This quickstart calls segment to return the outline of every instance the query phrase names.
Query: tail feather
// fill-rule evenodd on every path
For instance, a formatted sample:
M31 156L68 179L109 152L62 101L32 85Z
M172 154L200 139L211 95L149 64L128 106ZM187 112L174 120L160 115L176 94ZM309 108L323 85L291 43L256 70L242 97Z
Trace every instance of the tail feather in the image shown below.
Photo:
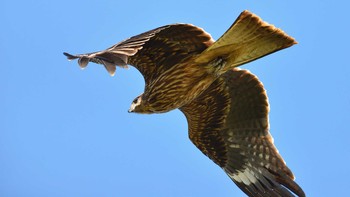
M263 21L256 15L247 11L243 11L230 28L211 46L204 51L196 58L195 62L200 63L206 63L211 61L218 57L225 58L227 62L224 68L224 72L235 67L262 57L277 51L291 46L297 43L293 38L289 36L281 30Z

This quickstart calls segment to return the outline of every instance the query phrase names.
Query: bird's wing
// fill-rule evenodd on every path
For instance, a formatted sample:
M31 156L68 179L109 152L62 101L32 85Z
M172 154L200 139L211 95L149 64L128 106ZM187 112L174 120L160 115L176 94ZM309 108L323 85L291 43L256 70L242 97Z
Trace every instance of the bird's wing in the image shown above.
M229 71L217 80L204 92L195 100L179 109L186 115L189 126L189 136L192 142L206 155L222 168L237 185L249 196L293 196L292 192L299 196L306 196L301 188L293 181L294 177L275 147L269 131L268 113L269 109L268 100L262 84L254 75L245 70L234 69Z
M147 82L151 80L160 73L192 54L199 54L214 42L209 34L202 29L193 25L187 24L174 24L160 27L132 37L121 42L105 50L97 52L77 55L65 54L69 60L78 59L80 67L85 68L89 62L103 64L111 75L114 75L117 66L125 67L129 64L136 67L142 74Z

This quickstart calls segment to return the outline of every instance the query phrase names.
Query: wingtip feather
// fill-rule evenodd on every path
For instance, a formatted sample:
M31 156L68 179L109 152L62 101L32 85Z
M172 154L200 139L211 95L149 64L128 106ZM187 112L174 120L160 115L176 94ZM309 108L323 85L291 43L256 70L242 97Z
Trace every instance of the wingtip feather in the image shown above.
M88 58L84 56L83 56L78 59L78 63L81 69L82 67L82 69L86 68L89 62L89 58Z
M67 58L69 60L73 60L79 58L77 56L69 54L70 53L64 52L63 53Z
M113 77L115 74L116 69L116 65L113 64L106 61L103 61L103 64L106 69L110 75L111 76Z

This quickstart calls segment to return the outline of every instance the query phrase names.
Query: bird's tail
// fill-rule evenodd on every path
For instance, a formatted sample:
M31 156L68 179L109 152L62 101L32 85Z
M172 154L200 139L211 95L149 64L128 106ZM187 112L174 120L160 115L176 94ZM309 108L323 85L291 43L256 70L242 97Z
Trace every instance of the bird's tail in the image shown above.
M285 48L289 47L297 43L293 38L289 36L281 30L264 21L254 14L248 11L243 11L230 28L212 45L200 54L195 60L196 63L201 63L205 64L214 60L217 58L221 58L225 60L225 64L219 72L225 72L230 69L249 62Z

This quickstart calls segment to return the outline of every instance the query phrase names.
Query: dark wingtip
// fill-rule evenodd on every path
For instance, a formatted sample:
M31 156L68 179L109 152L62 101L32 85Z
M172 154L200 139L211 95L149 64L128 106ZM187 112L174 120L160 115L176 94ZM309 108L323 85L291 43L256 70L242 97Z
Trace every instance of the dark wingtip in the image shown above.
M63 52L63 53L67 58L69 60L77 59L78 57L70 54L66 52Z

